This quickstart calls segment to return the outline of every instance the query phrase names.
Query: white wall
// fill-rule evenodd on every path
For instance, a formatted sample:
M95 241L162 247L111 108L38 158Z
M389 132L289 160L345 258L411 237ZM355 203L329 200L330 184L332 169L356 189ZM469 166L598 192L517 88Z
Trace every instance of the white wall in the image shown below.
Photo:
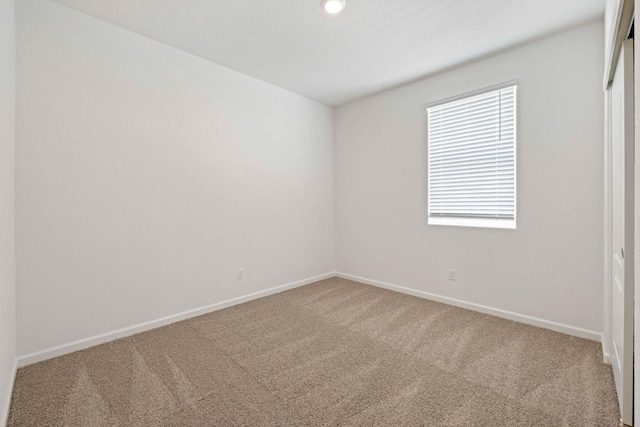
M174 314L334 271L334 147L333 110L331 108L44 0L21 0L17 6L18 54L16 183L18 355L24 355ZM245 281L236 280L236 268L245 267Z
M534 42L463 67L340 107L336 114L338 271L344 273L538 318L598 333L602 331L603 139L603 25L600 21ZM519 80L517 165L518 193L518 227L517 231L427 225L427 179L426 104L514 79ZM447 281L447 269L457 269L457 282Z
M15 344L15 256L14 233L14 173L15 159L14 155L15 117L15 27L14 0L0 0L0 425L4 424L14 376Z

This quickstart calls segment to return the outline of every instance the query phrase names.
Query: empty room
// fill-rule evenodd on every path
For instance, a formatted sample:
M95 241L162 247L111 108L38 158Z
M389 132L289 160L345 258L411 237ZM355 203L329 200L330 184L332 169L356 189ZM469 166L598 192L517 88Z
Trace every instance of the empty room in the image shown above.
M635 174L640 111L640 54L634 43L635 2L629 0L0 0L0 425L8 427L249 426L608 427L640 426L640 393L634 393L634 343L640 343L640 303L633 298L640 285L640 249L640 174Z

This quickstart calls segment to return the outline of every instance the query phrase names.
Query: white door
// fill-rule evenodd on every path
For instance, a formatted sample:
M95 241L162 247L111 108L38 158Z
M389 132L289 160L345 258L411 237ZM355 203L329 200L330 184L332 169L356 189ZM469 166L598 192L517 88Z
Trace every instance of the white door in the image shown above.
M611 356L615 381L623 424L633 425L633 316L634 304L633 265L634 261L633 248L633 228L634 214L633 210L634 178L634 126L633 73L633 40L628 40L624 42L611 90L611 199L612 203L611 218L611 331L612 335Z

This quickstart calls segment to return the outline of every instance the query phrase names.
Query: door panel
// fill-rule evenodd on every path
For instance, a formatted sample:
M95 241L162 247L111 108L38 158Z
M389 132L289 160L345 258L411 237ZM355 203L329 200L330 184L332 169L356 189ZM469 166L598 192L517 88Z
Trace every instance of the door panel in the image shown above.
M633 308L634 290L633 285L633 195L634 147L633 56L633 41L629 40L624 43L619 62L611 89L611 209L611 312L611 359L622 419L625 424L631 426L633 422Z

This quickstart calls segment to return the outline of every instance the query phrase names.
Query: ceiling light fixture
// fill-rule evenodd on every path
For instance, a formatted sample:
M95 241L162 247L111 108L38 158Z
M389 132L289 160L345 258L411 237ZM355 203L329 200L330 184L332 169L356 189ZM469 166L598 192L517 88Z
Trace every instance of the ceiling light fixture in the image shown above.
M323 8L325 9L327 13L334 14L340 13L344 8L345 6L345 0L323 0L322 3Z

